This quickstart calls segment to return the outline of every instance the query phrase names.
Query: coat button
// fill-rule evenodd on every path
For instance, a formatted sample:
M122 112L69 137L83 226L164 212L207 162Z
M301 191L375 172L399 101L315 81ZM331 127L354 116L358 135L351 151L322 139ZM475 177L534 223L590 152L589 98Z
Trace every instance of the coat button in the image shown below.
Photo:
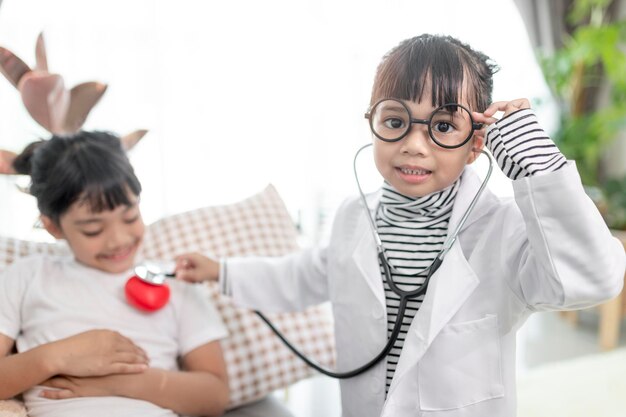
M384 310L382 306L380 305L375 305L375 306L373 309L373 317L378 320L383 318L384 314Z

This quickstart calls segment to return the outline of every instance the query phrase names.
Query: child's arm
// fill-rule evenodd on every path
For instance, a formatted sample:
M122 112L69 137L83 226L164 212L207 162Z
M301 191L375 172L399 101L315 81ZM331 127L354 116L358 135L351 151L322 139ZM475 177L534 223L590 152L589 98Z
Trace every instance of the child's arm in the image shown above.
M512 180L554 172L564 167L568 162L551 139L539 125L527 99L522 98L510 101L493 102L483 113L473 113L476 121L492 125L487 129L486 140L485 144L496 160L502 172ZM502 120L495 119L494 114L499 111L503 111ZM480 137L483 132L477 133Z
M88 376L105 375L113 373L131 373L142 372L146 370L148 361L145 352L119 333L106 330L92 330L58 341L41 345L28 351L11 355L11 350L14 344L14 339L0 333L0 399L6 399L11 398L58 374L64 374L78 376Z
M511 101L494 103L482 114L475 113L476 121L493 124L486 131L486 144L503 172L513 181L517 211L509 210L498 232L501 243L496 258L511 288L520 300L537 310L570 309L589 307L616 296L622 290L625 259L622 245L613 237L597 209L585 193L573 162L568 162L538 122L526 98ZM505 115L497 121L493 116L499 110Z
M219 279L220 266L219 262L199 253L188 253L176 257L176 278L189 282L216 281Z
M220 344L216 341L198 347L183 357L184 371L168 371L152 368L142 374L124 375L114 375L92 378L59 377L48 380L45 385L59 389L42 391L42 396L51 399L61 399L90 396L121 396L148 401L164 408L170 409L179 414L216 416L222 414L229 400L228 378Z
M183 254L177 257L176 278L190 282L219 281L220 293L234 298L239 306L271 312L299 311L310 306L319 304L329 299L326 276L326 259L328 248L308 249L277 257L236 257L225 259L220 262L197 253Z

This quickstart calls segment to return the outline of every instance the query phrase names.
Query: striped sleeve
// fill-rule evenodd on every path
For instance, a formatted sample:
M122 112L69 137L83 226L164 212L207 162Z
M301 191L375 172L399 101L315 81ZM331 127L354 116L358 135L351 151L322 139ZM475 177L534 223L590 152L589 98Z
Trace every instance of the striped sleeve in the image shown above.
M539 175L555 171L566 165L567 161L551 139L539 124L536 116L532 109L522 109L509 115L488 127L486 135L486 145L502 170L508 177L514 180L529 176Z

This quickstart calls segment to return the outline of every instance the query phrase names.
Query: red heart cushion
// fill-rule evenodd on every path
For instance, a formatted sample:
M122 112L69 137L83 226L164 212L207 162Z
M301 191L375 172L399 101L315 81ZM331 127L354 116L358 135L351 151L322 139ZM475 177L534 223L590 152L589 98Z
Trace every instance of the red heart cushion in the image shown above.
M127 282L125 286L125 292L127 301L136 308L143 311L152 312L160 309L168 302L170 294L170 289L166 284L158 285L153 285L141 280L136 276L132 276Z

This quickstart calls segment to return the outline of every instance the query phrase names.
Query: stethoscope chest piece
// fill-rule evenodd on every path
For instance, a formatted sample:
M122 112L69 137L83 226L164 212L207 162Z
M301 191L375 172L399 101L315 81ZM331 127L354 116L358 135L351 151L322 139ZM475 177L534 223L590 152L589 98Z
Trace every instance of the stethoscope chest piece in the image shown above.
M127 302L132 306L144 312L154 312L164 307L170 299L170 288L165 282L165 278L174 275L172 274L164 273L160 271L156 272L148 265L139 265L134 269L135 275L128 279L125 285L125 294Z

